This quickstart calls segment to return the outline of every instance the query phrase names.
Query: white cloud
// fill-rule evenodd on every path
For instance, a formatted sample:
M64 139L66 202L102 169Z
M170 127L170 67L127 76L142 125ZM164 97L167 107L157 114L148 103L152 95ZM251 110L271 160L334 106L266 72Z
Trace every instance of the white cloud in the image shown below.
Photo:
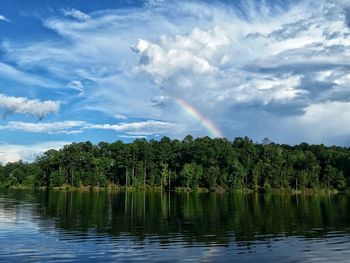
M167 122L151 120L147 120L147 121L129 123L109 124L89 124L85 126L85 129L96 129L113 130L119 132L124 132L130 135L143 135L148 136L146 135L162 134L166 133L177 127L177 125L176 124Z
M227 31L217 25L213 29L206 31L201 30L198 28L194 28L189 35L185 36L178 35L173 39L163 36L159 44L152 44L141 38L132 48L133 51L140 55L140 68L153 76L156 82L161 83L163 79L166 79L175 74L182 71L188 71L195 74L212 74L216 72L220 63L224 64L228 60L225 56L225 50L229 47L232 42Z
M152 105L157 106L162 105L168 102L169 102L170 98L168 96L160 95L161 96L156 96L150 99L150 100L152 104Z
M305 115L300 117L300 121L304 124L310 125L310 127L314 127L313 132L323 132L325 136L325 134L332 134L336 133L336 135L350 135L350 126L346 124L350 121L350 102L340 102L329 101L322 103L318 104L314 104L307 107Z
M89 129L112 130L121 133L121 135L125 136L124 132L129 135L138 135L147 136L166 133L176 128L179 129L180 126L174 123L164 122L163 121L147 120L147 121L113 124L94 124L83 121L72 121L50 122L42 122L34 123L18 121L10 121L8 124L0 126L0 130L6 130L27 132L34 133L61 134L78 134L82 132Z
M165 3L165 0L147 0L149 1L145 1L145 5L147 6L154 7L161 5Z
M71 17L80 21L84 21L83 22L90 20L91 18L90 16L86 14L79 10L72 8L70 9L61 9L62 14L67 17Z
M116 114L113 116L115 119L122 120L126 120L127 118L127 117L121 114Z
M1 15L0 16L0 21L3 21L10 22L10 20L8 20L5 16Z
M284 103L292 100L307 93L306 90L297 89L300 84L300 76L293 76L287 75L277 77L265 75L263 79L262 77L258 75L253 78L233 89L228 90L218 95L218 101L227 100L232 100L238 103L247 103L255 101L263 104L261 105L266 105L273 101L277 101L281 103Z
M319 71L315 73L315 79L322 82L330 83L334 85L349 86L350 84L350 70L344 70L339 69L335 70L325 70Z
M35 75L24 72L14 67L4 63L0 62L0 76L4 78L10 79L23 84L30 85L35 85L43 87L56 87L57 85L55 82Z
M0 163L15 162L21 160L28 162L34 161L36 157L42 154L46 151L50 149L57 149L61 148L65 145L69 144L72 142L64 141L53 141L51 142L47 142L29 145L23 145L4 143L0 143Z
M350 7L350 2L347 0L332 0L332 1L341 5L345 7Z
M67 84L67 88L68 87L77 91L78 91L80 96L84 94L84 86L80 81L76 80L70 82Z
M147 138L147 136L145 135L120 135L117 137L128 139L132 139L143 138Z
M306 97L308 92L299 88L302 75L298 75L294 72L303 65L314 64L315 66L328 63L344 65L350 63L350 43L349 30L344 23L345 16L343 10L332 4L324 3L309 14L305 12L310 6L300 6L305 13L302 18L297 17L295 21L291 21L282 16L276 20L281 22L276 27L276 23L267 20L263 29L258 25L261 21L240 21L243 25L240 30L242 34L237 36L229 27L215 26L207 31L195 29L187 35L176 35L174 40L163 35L156 44L141 39L131 48L140 55L140 68L152 76L155 82L170 93L172 89L184 91L184 87L200 89L199 94L208 98L213 96L212 90L217 88L218 101L222 101L224 94L231 94L228 99L237 102L261 101L262 105L266 105L272 101L279 101L292 100L302 96ZM193 70L197 64L196 59L182 60L180 56L175 55L173 60L169 55L173 52L185 54L191 51L192 57L203 59L210 68L217 69L214 79L208 79L207 73L205 77L199 78L192 76L188 79L187 74L201 74L200 70ZM290 66L288 74L281 74L282 67ZM259 71L260 68L273 68L277 72ZM341 44L349 52L344 53ZM329 47L336 49L324 52ZM202 85L206 85L206 90L201 89ZM264 17L261 12L257 17ZM343 51L337 53L336 48ZM256 72L249 72L252 68ZM234 22L236 18L230 19ZM235 28L234 23L231 27Z
M41 122L37 123L32 123L17 121L11 121L6 125L0 126L0 130L4 130L5 129L9 130L36 133L61 134L74 134L81 133L82 131L78 129L80 128L87 123L83 121L68 121L44 123Z
M178 97L223 129L226 136L234 134L273 137L268 132L281 134L275 136L290 141L293 129L281 132L274 128L277 123L284 123L286 113L297 124L299 117L307 111L309 106L321 104L328 100L345 100L349 80L347 67L350 63L350 31L346 24L346 13L343 7L328 1L279 1L267 4L263 1L240 1L238 9L229 4L180 1L167 1L165 5L158 1L151 1L143 8L104 10L91 13L92 19L74 17L84 23L60 17L52 17L43 21L44 26L58 35L59 41L35 41L24 43L8 42L2 47L7 60L23 69L45 70L48 74L66 81L72 89L83 90L85 95L77 106L69 110L99 110L111 116L123 114L130 118L157 119L172 123L181 123L184 129L168 129L166 134L179 137L191 132L201 136L209 133L193 118L176 104ZM120 125L106 124L103 129L121 130ZM89 80L93 88L81 86L83 80ZM257 130L256 123L262 123Z
M322 103L314 104L309 106L304 110L306 111L304 115L299 117L296 124L303 132L308 140L314 142L328 142L332 139L339 137L350 137L350 126L348 125L350 118L350 102L328 101Z
M50 100L42 101L36 99L32 100L24 97L17 97L7 96L3 94L0 94L0 108L5 109L5 115L14 113L25 114L29 114L37 117L40 119L44 118L47 114L52 113L58 113L60 107L60 103L55 101Z

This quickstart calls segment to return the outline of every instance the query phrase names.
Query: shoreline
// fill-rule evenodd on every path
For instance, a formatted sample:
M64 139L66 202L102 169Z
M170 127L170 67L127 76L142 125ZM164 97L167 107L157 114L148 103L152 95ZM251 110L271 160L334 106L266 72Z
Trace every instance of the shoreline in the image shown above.
M230 190L219 187L213 190L201 187L196 188L178 187L169 191L169 189L163 189L159 186L152 186L148 185L144 186L136 186L138 187L130 186L129 187L114 185L110 185L106 187L94 186L88 185L84 185L77 187L69 185L65 185L52 187L40 187L36 188L31 186L17 185L18 186L0 187L0 189L21 190L36 190L45 191L49 190L67 192L86 192L90 191L95 192L101 191L116 192L164 192L187 193L213 193L222 194L226 193L247 194L251 194L255 193L260 194L278 194L285 195L283 194L296 195L316 195L320 194L324 195L335 194L346 194L350 193L350 190L341 191L334 189L311 189L307 188L302 190L288 189L272 189L268 191L259 191L247 188L239 189L232 189Z

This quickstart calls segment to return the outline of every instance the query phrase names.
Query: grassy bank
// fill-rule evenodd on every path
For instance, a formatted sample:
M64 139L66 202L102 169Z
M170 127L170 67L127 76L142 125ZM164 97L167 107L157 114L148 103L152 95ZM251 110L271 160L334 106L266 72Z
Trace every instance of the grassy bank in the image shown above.
M190 192L203 193L211 192L222 193L258 193L287 194L297 195L298 194L306 195L323 194L329 194L346 193L350 194L350 189L342 191L335 189L328 189L322 188L316 189L306 188L298 190L288 188L280 189L269 188L268 190L260 188L259 189L243 188L238 188L230 189L220 186L211 189L200 187L196 187L192 188L186 187L176 187L170 190L171 192L186 193ZM151 192L159 192L163 191L168 193L169 189L165 187L147 185L145 186L142 185L138 186L122 186L115 184L109 184L105 186L80 185L79 187L73 186L69 184L64 184L60 186L49 187L50 190L59 191L119 191L138 192L142 191ZM41 187L37 188L32 185L19 184L15 185L0 184L0 189L6 189L29 190L37 189L42 190L47 190L47 187Z
M323 194L321 195L329 194L346 193L350 194L350 190L344 191L339 191L335 189L312 189L306 188L301 190L289 189L269 189L268 191L260 189L256 190L248 188L236 189L229 189L221 187L217 187L214 189L209 189L201 187L192 188L182 187L177 187L170 190L171 192L184 193L194 192L197 193L206 193L210 192L221 193L236 193L243 194L256 193L277 194L308 195ZM128 186L128 187L112 184L105 187L94 186L88 185L83 185L76 187L66 184L58 187L50 187L49 189L57 191L101 191L140 192L146 191L147 192L168 192L169 189L158 186L152 186L148 185L144 186ZM33 189L32 187L24 186L11 186L10 189ZM39 190L47 190L47 187L40 187Z

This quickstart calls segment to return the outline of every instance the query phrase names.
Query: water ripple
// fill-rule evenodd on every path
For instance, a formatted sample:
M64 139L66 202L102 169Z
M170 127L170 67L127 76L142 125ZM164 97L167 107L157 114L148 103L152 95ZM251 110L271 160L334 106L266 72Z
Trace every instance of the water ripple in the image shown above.
M304 208L296 205L292 197L275 198L260 196L240 196L220 195L219 199L210 195L168 195L158 198L160 193L150 193L145 195L131 194L109 194L99 193L98 200L91 194L57 192L53 193L7 192L0 194L0 261L29 262L43 261L48 262L95 262L114 261L197 262L225 262L229 261L250 262L264 261L275 262L347 262L350 257L350 215L347 209L350 203L350 197L346 195L323 199L319 197L315 199L306 198L304 202L308 204ZM283 212L278 208L284 206Z

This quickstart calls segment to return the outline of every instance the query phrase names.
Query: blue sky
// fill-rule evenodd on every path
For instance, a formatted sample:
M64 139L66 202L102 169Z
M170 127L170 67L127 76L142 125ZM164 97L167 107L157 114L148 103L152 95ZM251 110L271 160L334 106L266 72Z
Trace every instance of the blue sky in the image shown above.
M267 1L168 1L164 0L140 1L101 1L1 0L0 5L0 111L2 115L0 122L0 161L30 160L48 148L58 148L67 143L89 140L93 142L122 140L129 141L141 137L157 139L164 135L180 139L189 134L196 136L224 136L230 139L239 136L248 136L257 142L267 137L277 142L294 144L301 142L350 145L350 19L350 4L347 0L321 1Z

